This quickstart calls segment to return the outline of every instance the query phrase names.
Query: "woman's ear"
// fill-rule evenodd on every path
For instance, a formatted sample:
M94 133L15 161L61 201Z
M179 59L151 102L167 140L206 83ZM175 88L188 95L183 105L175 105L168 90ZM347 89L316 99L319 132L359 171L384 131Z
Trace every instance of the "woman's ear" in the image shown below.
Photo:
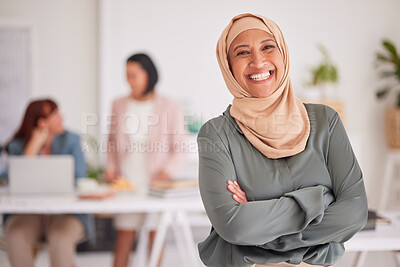
M40 118L38 121L38 128L39 130L46 129L47 129L48 125L47 124L47 120L43 118Z

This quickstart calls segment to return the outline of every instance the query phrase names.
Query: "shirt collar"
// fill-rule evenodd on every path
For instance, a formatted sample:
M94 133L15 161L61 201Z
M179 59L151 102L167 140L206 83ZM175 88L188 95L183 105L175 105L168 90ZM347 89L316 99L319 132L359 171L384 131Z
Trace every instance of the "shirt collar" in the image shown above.
M243 132L240 128L235 119L231 116L230 111L232 105L230 104L227 108L223 113L224 116L228 118L228 119L233 125L239 133L243 134Z

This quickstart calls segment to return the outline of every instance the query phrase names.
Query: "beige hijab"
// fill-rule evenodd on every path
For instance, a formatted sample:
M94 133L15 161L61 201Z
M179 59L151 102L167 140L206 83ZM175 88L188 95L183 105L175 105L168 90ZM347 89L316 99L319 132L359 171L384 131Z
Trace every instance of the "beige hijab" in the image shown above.
M274 159L296 155L304 150L310 133L310 124L304 104L294 95L290 79L288 75L289 71L289 58L288 49L281 31L277 25L272 21L262 16L250 14L242 14L233 18L222 34L217 45L217 57L223 77L227 86L234 98L230 112L237 122L244 134L251 144L267 157ZM233 40L241 33L250 29L260 29L265 31L272 35L275 39L284 61L285 68L283 77L279 84L277 89L270 96L263 98L257 98L252 96L245 88L241 87L232 74L228 61L228 54L229 48Z

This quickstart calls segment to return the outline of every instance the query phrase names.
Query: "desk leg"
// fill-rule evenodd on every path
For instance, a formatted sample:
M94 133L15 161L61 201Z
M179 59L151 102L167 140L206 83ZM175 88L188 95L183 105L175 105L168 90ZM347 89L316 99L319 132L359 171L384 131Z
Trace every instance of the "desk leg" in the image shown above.
M188 257L185 245L185 241L183 236L181 227L178 222L174 221L171 226L172 226L172 228L175 240L175 243L177 247L182 265L183 266L187 265L186 264L187 258L187 255Z
M136 256L134 258L132 265L132 267L137 266L146 266L147 264L147 256L148 252L149 236L151 219L151 214L146 214L143 226L140 232L140 235L138 240Z
M397 266L398 267L400 267L400 252L399 251L395 251L393 252L394 254Z
M158 226L153 245L151 252L150 259L148 267L156 267L158 263L159 258L160 258L163 246L164 245L166 236L167 230L172 221L172 216L170 212L163 212Z
M357 253L355 262L354 263L354 267L363 267L364 265L367 254L367 252L365 251L361 251Z
M380 205L379 210L385 210L387 207L387 203L390 191L390 184L393 177L393 170L395 166L395 162L394 157L390 154L389 153L388 158L386 163L385 170L381 191L380 200Z
M197 255L197 251L194 240L193 235L187 215L185 212L178 212L177 215L177 220L178 224L182 226L183 236L184 240L189 259L190 266L199 266L198 258ZM183 264L187 265L186 263Z

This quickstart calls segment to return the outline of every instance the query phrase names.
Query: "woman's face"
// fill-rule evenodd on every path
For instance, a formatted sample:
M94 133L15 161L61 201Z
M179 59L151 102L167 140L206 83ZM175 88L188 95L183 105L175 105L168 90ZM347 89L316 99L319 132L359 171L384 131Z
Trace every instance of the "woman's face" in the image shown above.
M131 92L132 97L136 99L142 97L145 91L146 91L148 84L148 75L147 73L138 62L128 62L126 66L128 84L130 85L132 91Z
M44 118L46 127L48 129L50 134L57 135L62 134L65 130L63 124L63 119L58 109L55 109L45 120Z
M231 44L228 53L228 58L233 75L237 82L249 93L255 97L268 97L277 89L284 73L284 65L283 58L278 48L275 40L273 36L266 32L258 29L251 29L243 32L238 35Z

